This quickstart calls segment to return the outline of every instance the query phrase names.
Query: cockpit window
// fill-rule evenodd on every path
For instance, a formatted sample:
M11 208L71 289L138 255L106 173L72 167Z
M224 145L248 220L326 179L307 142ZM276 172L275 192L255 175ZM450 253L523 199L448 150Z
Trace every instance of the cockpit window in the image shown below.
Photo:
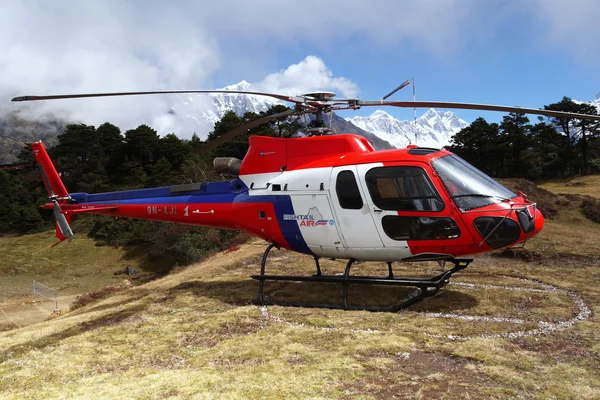
M379 167L369 170L365 176L368 189L375 205L383 210L422 211L433 211L435 212L444 210L444 204L436 190L429 179L424 169L418 167L406 166L399 167L394 166L390 167Z
M456 155L448 155L435 160L431 164L439 176L458 207L464 211L499 203L516 197L516 194L506 188L485 174Z

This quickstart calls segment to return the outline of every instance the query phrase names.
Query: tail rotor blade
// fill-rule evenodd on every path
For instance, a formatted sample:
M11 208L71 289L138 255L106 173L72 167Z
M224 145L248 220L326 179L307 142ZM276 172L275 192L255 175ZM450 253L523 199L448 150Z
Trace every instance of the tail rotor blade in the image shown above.
M63 213L58 202L59 201L54 200L54 216L56 220L58 228L64 239L70 239L74 235L67 219Z

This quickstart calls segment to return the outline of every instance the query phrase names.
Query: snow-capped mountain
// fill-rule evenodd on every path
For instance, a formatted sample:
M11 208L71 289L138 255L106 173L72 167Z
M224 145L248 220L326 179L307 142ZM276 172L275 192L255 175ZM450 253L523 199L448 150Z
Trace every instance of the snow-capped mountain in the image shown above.
M460 119L452 112L439 112L431 108L427 113L417 119L417 123L398 120L380 109L367 117L357 117L344 119L334 116L334 128L339 132L351 132L367 137L377 149L381 149L397 147L405 147L410 143L415 143L415 132L417 136L417 145L441 148L448 144L453 134L469 124L465 121ZM195 129L203 138L213 127L215 122L221 119L227 111L232 110L239 115L249 112L259 113L266 110L273 105L284 103L270 97L252 96L237 94L222 94L205 95L191 94L185 100L172 106L172 114L199 128ZM229 90L256 91L256 87L245 81L225 87L220 90Z
M452 112L441 112L434 109L430 109L423 115L417 118L415 123L414 121L400 120L394 117L382 110L378 110L366 117L359 117L347 118L348 121L361 128L374 134L398 148L405 147L410 143L425 147L429 147L440 148L449 144L452 137L455 133L469 125L469 123L459 118Z
M213 129L215 122L219 121L227 111L233 110L237 115L242 115L246 112L252 112L259 113L266 110L276 104L284 104L290 107L290 104L269 97L257 96L251 96L240 94L219 94L202 95L192 94L186 97L184 101L174 104L170 112L172 116L184 120L189 127L203 138ZM366 132L358 127L334 114L333 125L334 131L354 133L366 137L376 149L390 149L395 147L370 132ZM253 85L244 80L236 84L227 86L218 90L258 91Z
M259 113L266 110L271 106L282 102L269 97L259 96L251 96L239 94L219 94L208 95L192 94L187 96L185 100L172 106L171 113L177 115L180 119L195 121L200 125L198 132L203 138L211 130L215 123L221 119L226 112L232 110L238 115L242 115L246 112L252 112ZM249 83L244 80L236 84L227 86L217 90L246 91L255 91L256 89Z

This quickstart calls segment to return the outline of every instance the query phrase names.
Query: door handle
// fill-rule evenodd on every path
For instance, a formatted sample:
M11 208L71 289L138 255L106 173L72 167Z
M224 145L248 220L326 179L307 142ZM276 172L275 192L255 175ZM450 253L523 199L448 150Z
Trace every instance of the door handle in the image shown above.
M380 209L373 209L373 211L377 213L381 213L383 211Z

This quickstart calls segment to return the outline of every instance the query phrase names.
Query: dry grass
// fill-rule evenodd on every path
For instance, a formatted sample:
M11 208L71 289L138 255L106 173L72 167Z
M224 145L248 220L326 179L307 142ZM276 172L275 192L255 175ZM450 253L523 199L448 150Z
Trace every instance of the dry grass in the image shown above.
M564 254L577 255L587 255L600 256L600 224L591 221L584 216L581 209L568 209L563 211L552 221L547 220L543 231L533 240L526 246L531 250L543 255L550 255L554 254L561 258Z
M130 280L126 280L117 284L108 286L92 292L87 293L77 296L75 300L70 304L69 310L72 311L90 304L101 300L109 297L119 292L129 289L133 286Z
M36 397L57 398L65 396L103 398L394 398L600 398L600 319L596 316L563 331L532 337L486 339L485 335L501 335L536 328L539 320L552 321L570 319L576 311L570 298L562 293L514 291L483 287L450 286L444 293L409 310L398 314L267 306L266 310L249 303L256 295L257 283L247 277L256 272L264 244L252 241L235 251L221 253L201 263L155 281L119 293L45 323L0 333L0 396L7 398ZM552 256L530 264L517 258L484 257L453 279L458 282L541 288L535 281L524 282L512 276L535 279L581 293L596 313L600 310L600 290L588 282L599 280L599 264L567 262L561 266ZM285 284L274 283L266 291L274 298L301 298L308 293L329 301L339 301L340 290L333 285ZM312 273L311 258L284 251L274 251L268 270ZM407 292L395 289L375 292L353 288L353 302L372 302L375 295L389 299L405 296ZM468 316L502 316L524 320L520 323L430 317L430 313L445 312ZM397 265L397 274L432 274L438 268L435 263L420 267ZM328 272L342 272L342 262L323 260L323 269ZM383 275L386 267L375 264L359 264L362 270ZM452 340L447 337L474 336L469 340ZM550 234L547 241L558 240Z
M528 245L529 253L522 259L519 253L479 257L469 268L454 276L452 284L441 294L398 314L271 306L263 308L251 304L259 285L248 276L257 272L265 244L255 240L154 281L119 292L54 319L25 328L0 331L0 398L270 398L396 398L403 399L456 398L600 399L600 316L600 226L586 219L577 207L562 209ZM332 284L268 283L266 292L271 299L341 301L341 287ZM314 273L312 258L285 251L272 251L267 273ZM390 304L407 296L406 289L350 287L351 303ZM593 311L590 317L558 331L532 335L546 323L567 322L581 312L572 296L578 294ZM440 270L436 263L395 266L396 275L432 275ZM355 273L386 274L385 265L366 263L358 264ZM343 272L344 262L323 259L322 268L326 273ZM554 292L540 282L560 288Z
M20 302L31 295L32 281L36 280L57 290L60 296L68 296L90 292L121 281L126 278L133 278L122 275L115 275L116 272L123 271L127 264L141 272L133 277L137 280L147 280L157 276L156 268L163 268L161 264L148 267L147 256L121 248L113 248L108 246L100 247L95 246L95 242L84 235L76 235L70 244L66 242L52 248L48 247L57 241L52 231L32 235L20 236L4 236L0 238L0 303L4 303L13 300Z
M593 197L600 198L600 175L589 175L571 179L554 180L543 183L539 186L556 194L560 194L562 193L569 194L588 195Z

